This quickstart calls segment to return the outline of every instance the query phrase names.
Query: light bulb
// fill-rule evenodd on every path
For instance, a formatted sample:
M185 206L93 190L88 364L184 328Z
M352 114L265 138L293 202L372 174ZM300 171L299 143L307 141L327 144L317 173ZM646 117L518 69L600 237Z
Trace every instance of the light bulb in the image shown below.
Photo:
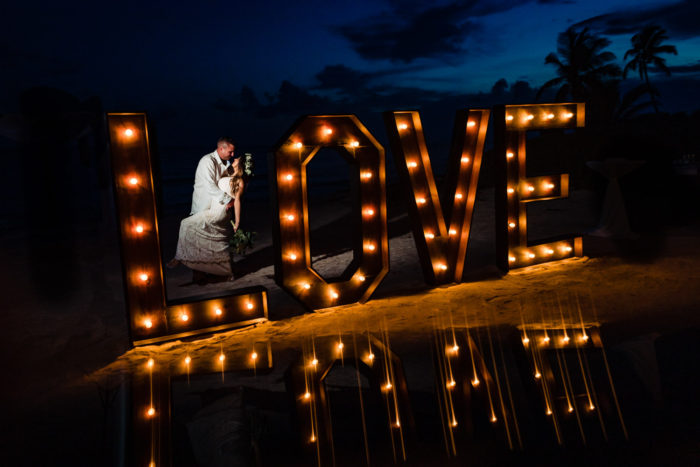
M288 255L290 260L295 261L297 259L297 255L293 253L291 253Z
M258 355L254 350L251 354L251 358L252 360L256 360L258 357Z
M312 362L311 360L311 365L316 366L318 364L318 360L315 358L313 358Z
M426 233L425 236L428 239L434 239L435 235L432 233Z
M222 353L221 353L218 358L219 358L219 361L223 363L225 359L225 355Z
M155 363L153 358L149 358L148 362L147 360L147 365L149 368L153 368Z
M567 112L562 114L562 118L567 119L569 119L573 117L574 115L573 113Z
M525 120L529 121L534 119L534 115L530 114L528 114L525 118Z
M449 235L456 235L457 233L458 232L454 229L450 229L449 231Z
M511 115L506 115L506 121L511 121L515 118Z
M479 379L475 377L471 382L471 384L475 387L479 386L480 382L480 380Z
M374 360L375 356L373 353L369 353L367 357L370 361Z
M416 200L418 204L424 204L426 203L426 199L421 197L422 198L417 198L417 200Z
M550 255L554 253L554 252L555 251L550 248L546 248L545 251L546 254Z
M443 271L447 270L448 269L446 265L441 263L437 265L438 269L439 269Z
M333 133L333 129L328 127L324 127L324 133L327 135L331 135Z
M338 293L334 291L330 291L330 293L329 294L332 299L337 299L339 297Z
M552 189L556 186L555 185L551 183L545 183L544 185L545 189L551 190Z
M248 302L246 305L246 306L248 310L252 310L254 307L253 303L252 302Z
M144 326L149 329L152 328L153 324L152 320L150 318L146 318L144 321Z
M366 247L366 249L370 251L374 251L376 248L374 244L367 244Z
M470 128L475 126L475 122L473 121L468 121L467 126L467 127L471 127Z
M142 282L146 282L150 279L149 278L148 274L144 273L140 273L142 274L139 274L139 278Z
M513 256L509 256L509 262L515 262L516 260L517 259Z
M410 168L416 168L418 164L414 161L411 161L407 163L407 166Z
M342 342L338 342L337 347L338 350L341 351L343 350L344 346L343 342L341 341Z
M510 159L514 157L514 153L512 152L507 152L506 156L509 160Z
M513 194L515 190L512 188L507 188L507 193L509 194Z
M141 224L137 224L134 229L136 233L143 233L144 231L144 226Z
M511 228L515 228L516 226L517 225L513 222L511 222L507 225Z
M155 408L151 406L152 407L149 407L147 411L147 415L150 417L153 417L155 414Z
M408 125L406 123L402 123L398 125L398 129L400 130L404 130L408 129Z
M295 148L300 149L304 146L303 145L301 142L295 142L294 145Z
M384 389L386 390L390 390L393 386L391 382L387 381L385 385L384 384Z
M362 173L362 178L366 180L368 180L372 178L372 172L367 171Z
M572 251L572 247L570 246L565 246L564 249L565 252L570 252Z
M187 313L182 313L180 316L181 321L185 322L189 320L189 317Z
M221 316L223 312L221 308L217 308L215 309L215 313L217 316Z
M357 277L357 278L360 282L364 282L365 280L365 276L363 275L358 274Z
M469 163L470 160L469 157L462 157L461 160L462 163Z
M134 134L134 130L130 128L124 130L124 135L127 137L132 137Z
M528 185L526 189L528 190L526 191L533 192L535 189L535 187L531 185Z
M291 174L287 174L284 176L285 180L290 181L294 180L293 179L293 175Z
M305 290L307 290L311 288L311 285L308 283L303 283L302 286Z
M538 370L534 375L534 376L536 379L540 379L541 378L541 374Z
M295 219L295 215L293 214L288 214L286 217L287 220L290 221L294 221Z
M374 210L370 208L369 208L364 211L365 215L370 216L374 215Z
M528 253L527 254L528 258L533 259L534 259L536 255L534 253L530 252Z
M457 193L455 196L456 199L461 200L463 197L464 196L460 193Z
M133 186L138 185L139 181L140 180L136 177L131 177L130 179L129 177L128 183Z
M523 344L526 345L529 343L529 338L526 336L524 336L522 340Z
M191 362L191 358L189 355L185 357L184 361L186 365L189 365Z
M353 140L350 144L351 147L355 148L359 147L359 142L355 140Z
M554 114L549 113L551 114L545 114L545 119L552 119L554 118Z
M311 395L309 391L305 392L304 396L303 396L306 400L310 399Z
M451 380L447 383L447 387L449 388L453 388L456 384L457 383L453 380Z

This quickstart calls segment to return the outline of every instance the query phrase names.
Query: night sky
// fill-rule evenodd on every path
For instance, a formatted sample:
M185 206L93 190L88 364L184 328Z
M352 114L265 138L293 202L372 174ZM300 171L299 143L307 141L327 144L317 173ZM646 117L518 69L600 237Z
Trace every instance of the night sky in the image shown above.
M230 2L124 2L8 2L2 7L0 113L18 112L20 92L32 86L52 86L84 99L98 95L106 111L147 111L158 127L161 144L201 144L228 133L249 145L270 145L303 113L354 113L369 121L370 131L383 133L381 126L375 127L380 111L410 108L452 116L457 108L532 101L536 89L554 75L554 67L544 65L544 56L556 50L557 35L573 24L607 36L621 66L632 35L651 22L665 28L679 55L665 57L674 75L653 74L652 81L660 88L664 111L692 111L700 107L700 2L694 0L672 1L646 0L560 0L422 1L362 0L353 2L305 1Z

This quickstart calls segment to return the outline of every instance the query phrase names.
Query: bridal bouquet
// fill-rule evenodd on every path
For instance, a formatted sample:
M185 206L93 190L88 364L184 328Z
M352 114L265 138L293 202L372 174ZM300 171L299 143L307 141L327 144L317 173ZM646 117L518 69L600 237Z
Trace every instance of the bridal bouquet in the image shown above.
M244 254L246 250L253 248L253 241L257 233L255 232L246 232L239 228L229 239L229 248L231 252L240 255Z

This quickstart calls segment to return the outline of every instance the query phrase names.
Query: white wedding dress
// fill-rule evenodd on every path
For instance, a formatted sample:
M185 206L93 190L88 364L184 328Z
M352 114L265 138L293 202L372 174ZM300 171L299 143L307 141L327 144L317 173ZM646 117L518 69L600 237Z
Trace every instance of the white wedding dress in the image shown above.
M209 209L194 214L181 221L175 259L192 269L216 275L227 276L232 275L231 258L229 252L229 240L234 231L230 221L230 216L226 209L226 205L212 200ZM219 188L233 197L231 186L231 177L222 177L218 183Z

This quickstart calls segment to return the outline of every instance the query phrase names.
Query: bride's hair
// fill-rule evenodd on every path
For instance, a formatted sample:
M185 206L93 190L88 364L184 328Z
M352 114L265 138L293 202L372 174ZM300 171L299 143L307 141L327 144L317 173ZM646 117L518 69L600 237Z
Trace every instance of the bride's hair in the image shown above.
M237 164L229 166L229 173L231 177L230 183L230 187L232 195L236 197L240 188L241 182L244 178L244 172L240 162Z

